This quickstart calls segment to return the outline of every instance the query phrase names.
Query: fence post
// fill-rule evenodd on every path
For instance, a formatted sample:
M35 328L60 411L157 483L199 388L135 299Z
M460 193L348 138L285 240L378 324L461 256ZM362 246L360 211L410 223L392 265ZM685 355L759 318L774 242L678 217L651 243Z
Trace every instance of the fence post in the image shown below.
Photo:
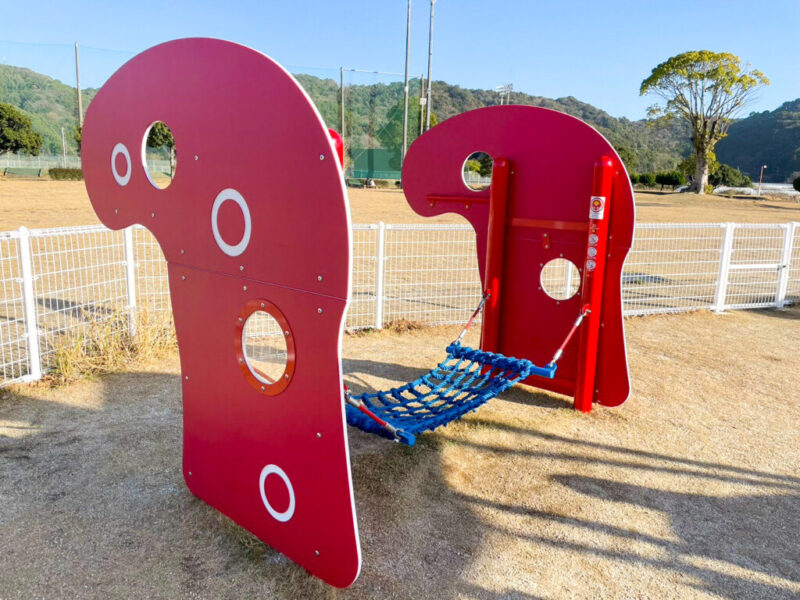
M129 226L123 230L124 242L124 261L126 276L127 298L127 310L129 314L129 333L131 337L136 336L136 319L137 315L136 294L136 273L135 254L133 240L133 226Z
M33 274L29 230L24 226L19 228L19 245L20 267L22 279L25 323L28 351L29 370L28 379L33 380L41 379L42 375L38 323L33 283Z
M792 222L782 225L784 236L779 271L778 281L775 304L777 309L785 306L791 267L794 237L798 224L797 222Z
M376 248L376 271L375 294L376 299L375 312L375 329L382 329L383 325L384 301L384 281L385 259L385 233L386 227L385 222L378 222Z
M723 312L725 308L730 267L733 244L734 233L736 225L732 223L721 224L723 231L720 262L717 283L713 312Z

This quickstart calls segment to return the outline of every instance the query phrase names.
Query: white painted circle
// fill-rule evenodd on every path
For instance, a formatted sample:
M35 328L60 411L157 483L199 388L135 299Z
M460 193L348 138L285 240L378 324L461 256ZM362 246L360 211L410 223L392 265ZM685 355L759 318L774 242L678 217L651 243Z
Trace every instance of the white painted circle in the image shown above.
M127 185L130 179L132 170L131 160L129 152L126 146L121 143L117 143L112 150L111 159L111 167L113 176L117 183L121 186ZM119 154L122 154L126 160L127 167L125 175L121 177L116 168L116 159Z
M262 501L269 514L275 519L280 522L286 522L292 518L295 510L295 497L292 485L286 473L279 467L273 464L269 464L262 469L259 480L259 487ZM267 499L265 491L265 483L266 479L270 474L274 474L280 477L283 481L289 494L289 505L285 511L279 512L272 507Z
M214 238L219 248L226 254L230 256L240 256L248 246L251 235L251 219L249 209L245 200L239 192L232 188L228 188L221 191L217 196L212 207L211 222ZM220 234L217 220L220 207L225 201L233 201L240 207L245 224L244 232L241 240L236 245L230 245L223 240Z

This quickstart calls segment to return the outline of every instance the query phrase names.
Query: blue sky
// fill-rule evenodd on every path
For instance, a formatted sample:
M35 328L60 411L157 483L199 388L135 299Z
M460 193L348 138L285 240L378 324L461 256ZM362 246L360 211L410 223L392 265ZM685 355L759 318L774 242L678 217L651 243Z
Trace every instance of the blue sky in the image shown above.
M762 71L773 81L747 110L772 110L783 102L800 97L800 0L726 1L680 0L599 2L595 1L437 0L435 12L433 77L471 88L488 88L511 81L516 90L549 97L573 96L619 116L640 119L656 98L639 98L638 86L656 64L675 54L694 48L733 52ZM81 44L82 86L99 86L114 70L134 54L160 42L180 37L197 36L219 37L252 46L294 70L336 78L340 65L356 68L403 72L406 0L364 0L204 1L121 2L74 0L67 2L5 3L0 26L0 62L30 68L73 84L72 42ZM426 72L429 0L412 0L411 72L417 74Z

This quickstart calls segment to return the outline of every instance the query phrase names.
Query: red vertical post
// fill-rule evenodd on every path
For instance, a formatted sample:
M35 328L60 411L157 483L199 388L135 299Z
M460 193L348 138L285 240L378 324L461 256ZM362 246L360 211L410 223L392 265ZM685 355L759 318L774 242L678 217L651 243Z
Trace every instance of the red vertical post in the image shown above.
M487 244L485 285L490 294L484 309L484 315L482 339L482 350L490 352L496 352L499 346L499 315L501 296L504 247L510 167L509 160L502 158L494 158L490 190L489 215L487 234Z
M608 252L608 230L610 218L612 183L615 175L613 161L604 155L595 165L589 205L589 224L586 253L584 260L582 290L582 305L588 305L591 311L583 325L581 333L578 371L574 407L583 412L591 412L595 389L598 344L602 320L602 303L605 269Z

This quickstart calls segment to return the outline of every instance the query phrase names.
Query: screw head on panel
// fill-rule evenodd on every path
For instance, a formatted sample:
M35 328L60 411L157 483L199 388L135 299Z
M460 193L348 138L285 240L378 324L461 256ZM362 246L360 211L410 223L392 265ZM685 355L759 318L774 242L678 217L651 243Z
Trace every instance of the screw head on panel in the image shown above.
M323 276L322 275L318 275L317 277L317 281L320 282L323 280Z
M242 265L241 264L239 268L241 270L239 271L243 271L244 270L244 266Z
M241 322L239 323L243 322L243 318L242 317L238 317L238 322Z
M194 159L196 162L199 158L199 156L197 155L196 156L195 154Z
M247 285L243 286L243 291L247 291L247 286L245 286Z
M284 334L286 337L290 336L290 331L286 330L285 332L284 330Z
M316 438L319 439L321 439L322 435L320 432L317 432L316 434Z
M184 274L183 276L182 274L181 279L185 281L186 280L186 276Z
M317 558L320 554L321 553L317 550L315 550L315 556L317 556Z
M284 375L284 377L287 381L289 379L289 375L288 373Z
M114 213L117 214L118 214L118 209L114 209Z
M153 218L155 217L155 213L153 212L151 212L151 217Z
M322 314L323 313L323 309L321 307L317 309L318 314Z
M182 255L185 254L185 249L181 249L180 252Z
M262 385L260 389L261 389L262 392L265 391L265 386Z
M239 358L238 361L240 364L243 363L243 359L241 358Z
M324 160L325 157L324 154L320 154L320 160Z

